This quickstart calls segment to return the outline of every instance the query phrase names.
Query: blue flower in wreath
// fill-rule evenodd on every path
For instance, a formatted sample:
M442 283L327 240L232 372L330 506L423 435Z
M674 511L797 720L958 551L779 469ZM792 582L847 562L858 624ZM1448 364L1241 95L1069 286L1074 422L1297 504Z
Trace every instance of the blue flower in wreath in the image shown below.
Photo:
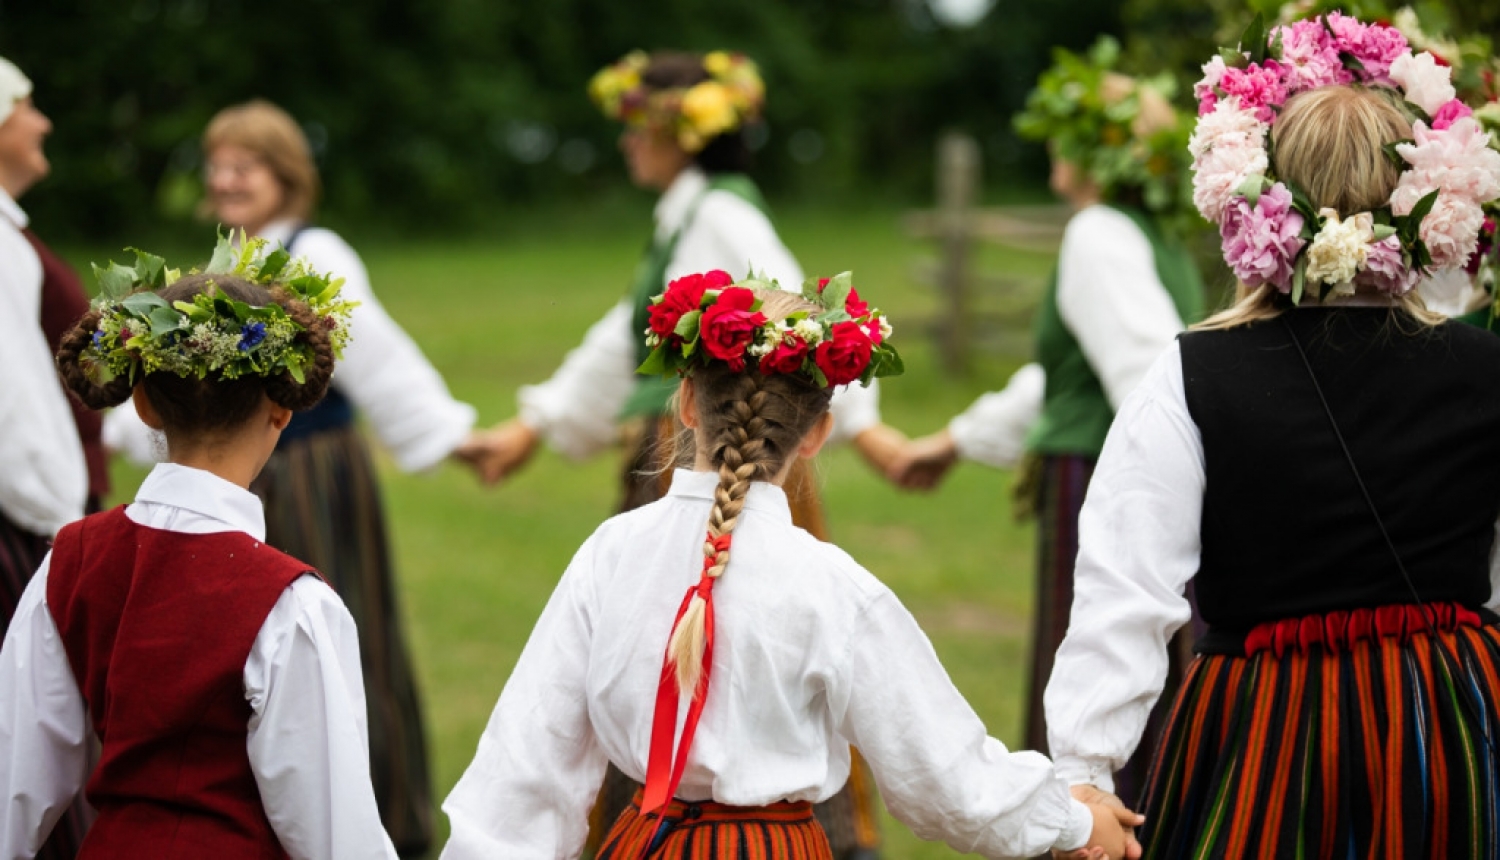
M241 351L248 351L256 346L264 340L266 327L263 322L257 321L243 325L241 331L242 335L237 348Z

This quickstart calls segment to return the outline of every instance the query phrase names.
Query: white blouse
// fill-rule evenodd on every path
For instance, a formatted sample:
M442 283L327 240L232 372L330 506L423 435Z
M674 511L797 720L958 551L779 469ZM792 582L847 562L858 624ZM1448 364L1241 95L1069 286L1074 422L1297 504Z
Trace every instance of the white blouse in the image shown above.
M245 698L251 707L246 748L268 819L282 845L294 859L397 857L381 823L370 779L365 704L355 624L342 602L324 582L310 575L295 580L276 602L256 637L243 671ZM45 596L51 554L24 591L0 652L0 787L6 812L0 816L0 858L33 857L92 769L91 752L98 744ZM210 473L172 464L161 464L146 478L125 514L139 525L191 534L237 531L264 540L263 510L257 496Z
M82 447L64 390L59 383L54 361L55 344L48 344L40 324L43 269L35 251L21 231L29 224L25 212L0 188L0 317L9 323L0 342L0 367L5 368L5 380L0 386L0 512L14 524L34 534L50 538L64 524L83 516L89 479Z
M1099 376L1110 405L1117 409L1154 361L1185 326L1156 271L1154 252L1149 240L1129 217L1110 207L1098 204L1082 209L1068 221L1059 252L1057 302L1061 319L1077 340L1093 371ZM1012 467L1024 452L1026 435L1040 414L1046 376L1040 365L1028 364L1015 374L1002 391L984 395L948 426L960 456L998 467Z
M1086 843L1092 826L1087 808L1073 800L1046 757L1032 751L1012 752L992 737L948 677L922 630L891 591L842 551L793 526L785 494L776 486L756 482L746 497L728 569L715 587L716 634L711 687L677 796L751 806L786 800L824 801L841 787L849 775L851 742L866 756L890 812L925 839L943 838L959 850L991 857L1027 856ZM443 859L576 858L583 847L590 807L609 761L634 780L644 781L662 656L679 602L701 571L701 546L718 479L713 473L678 470L666 498L608 520L579 549L542 614L495 708L473 761L444 804L453 828Z
M587 331L581 344L568 353L560 367L547 382L521 388L518 395L520 419L543 436L554 449L574 459L583 459L604 450L618 440L617 418L635 384L636 346L645 333L632 330L632 304L628 297L615 305ZM762 211L730 191L707 190L709 179L699 168L691 167L680 174L654 207L655 236L659 243L682 231L667 270L667 280L720 268L739 279L753 270L777 280L785 289L800 290L805 275ZM831 407L835 422L833 441L847 441L880 422L877 383L867 388L854 384L837 390ZM684 227L696 201L698 205L692 221Z
M411 338L385 310L372 290L366 269L355 251L331 230L313 227L299 234L292 253L307 258L314 269L345 278L341 297L360 303L350 315L350 340L336 366L332 387L347 395L401 468L409 473L434 467L464 441L475 423L476 413L471 405L453 399L444 381ZM144 426L129 403L112 411L105 421L104 442L109 448L121 451L138 464L156 462L166 455L160 435ZM281 245L291 238L297 222L277 220L262 230L261 236Z
M1109 431L1081 511L1073 604L1068 633L1057 653L1051 678L1044 695L1050 744L1059 771L1071 783L1088 783L1112 790L1112 773L1123 766L1139 742L1149 713L1164 686L1168 669L1167 640L1190 618L1190 609L1183 590L1199 568L1201 515L1205 478L1201 436L1187 408L1179 347L1174 340L1121 406ZM1490 609L1500 610L1500 555L1492 555Z

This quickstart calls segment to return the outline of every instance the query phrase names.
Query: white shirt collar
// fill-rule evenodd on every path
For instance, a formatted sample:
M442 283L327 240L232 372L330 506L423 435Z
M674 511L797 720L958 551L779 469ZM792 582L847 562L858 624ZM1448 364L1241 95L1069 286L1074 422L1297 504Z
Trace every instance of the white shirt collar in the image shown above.
M176 507L225 524L233 530L244 532L260 542L265 540L265 524L263 507L259 497L244 488L206 471L173 463L157 464L139 487L136 496L136 502Z
M14 224L17 230L24 230L29 224L28 216L15 200L4 189L0 189L0 216Z
M292 237L300 223L297 219L287 218L274 220L265 225L257 235L274 243L278 243L284 248L287 241Z
M676 468L673 473L672 483L667 496L713 500L720 479L716 473ZM745 509L765 512L787 522L791 522L791 513L787 497L783 489L773 484L758 481L752 483L745 500Z
M689 165L674 180L658 201L654 210L656 225L655 234L657 241L665 241L682 228L694 203L708 185L708 179L701 169L694 165Z

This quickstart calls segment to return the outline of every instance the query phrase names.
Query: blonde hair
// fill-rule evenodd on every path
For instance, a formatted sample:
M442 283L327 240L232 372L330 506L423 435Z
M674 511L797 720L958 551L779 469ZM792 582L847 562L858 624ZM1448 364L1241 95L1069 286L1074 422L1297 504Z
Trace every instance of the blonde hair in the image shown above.
M262 99L256 99L220 110L213 118L203 134L201 148L206 157L219 146L228 145L243 147L263 159L284 186L285 198L282 213L305 221L311 216L320 195L320 181L307 138L293 118L278 106Z
M720 475L704 543L705 576L716 579L722 576L732 555L726 542L715 545L715 538L726 538L734 532L752 481L772 481L797 452L800 442L827 411L832 393L801 373L764 375L756 367L737 372L721 361L692 372L692 381L699 423L697 433L708 439L709 459ZM679 691L690 694L698 687L705 644L705 601L695 594L668 642L668 656L674 666ZM754 289L763 302L761 310L771 322L778 322L797 310L819 310L790 292Z
M1354 86L1328 86L1299 93L1289 98L1270 132L1274 173L1287 183L1303 191L1315 210L1331 207L1344 217L1387 206L1401 173L1384 152L1384 146L1410 137L1412 121L1385 90ZM1275 317L1289 305L1270 284L1251 289L1240 284L1234 304L1192 327L1199 330L1228 329ZM1415 289L1397 298L1392 304L1424 323L1435 324L1444 318L1426 309Z

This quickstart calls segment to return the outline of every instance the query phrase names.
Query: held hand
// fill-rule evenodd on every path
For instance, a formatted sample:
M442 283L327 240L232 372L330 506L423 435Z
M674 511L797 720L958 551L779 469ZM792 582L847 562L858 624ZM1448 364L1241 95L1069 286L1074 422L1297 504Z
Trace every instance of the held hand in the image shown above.
M957 460L956 446L949 432L945 429L936 433L907 442L888 467L887 475L894 483L906 489L927 491L936 487Z
M454 456L472 468L483 483L492 485L505 479L518 470L532 457L540 443L540 435L517 418L488 429L472 432L467 440L455 450Z
M894 427L881 423L862 431L853 438L853 444L866 462L875 471L883 476L889 477L891 465L909 443L906 435Z
M1074 798L1090 806L1095 815L1095 834L1099 832L1101 810L1106 811L1113 817L1116 826L1122 830L1123 848L1121 853L1116 854L1111 851L1110 857L1123 857L1127 860L1138 860L1142 855L1142 847L1135 837L1135 828L1144 823L1145 817L1127 808L1120 799L1113 794L1088 784L1078 784L1071 787L1070 791ZM1098 845L1098 840L1091 838L1090 845Z

